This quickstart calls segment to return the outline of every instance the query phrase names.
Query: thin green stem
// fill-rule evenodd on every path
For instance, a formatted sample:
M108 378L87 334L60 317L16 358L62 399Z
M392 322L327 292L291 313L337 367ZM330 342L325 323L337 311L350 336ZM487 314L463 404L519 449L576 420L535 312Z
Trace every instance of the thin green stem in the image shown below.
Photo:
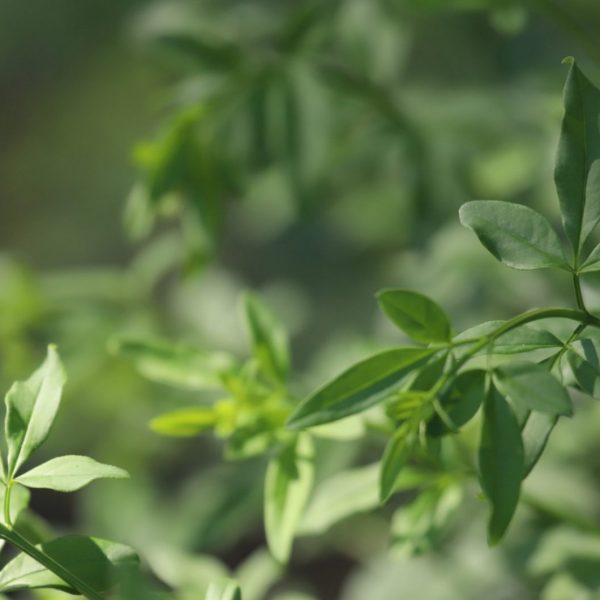
M5 525L0 524L0 537L12 544L28 555L62 579L89 600L105 600L103 596L75 574L35 545L17 531Z
M4 501L4 520L7 526L12 527L11 514L10 508L11 506L11 495L13 484L13 480L7 480L6 483Z
M573 272L573 282L575 293L577 305L579 309L587 313L587 309L586 309L583 297L580 280L580 276L578 272Z

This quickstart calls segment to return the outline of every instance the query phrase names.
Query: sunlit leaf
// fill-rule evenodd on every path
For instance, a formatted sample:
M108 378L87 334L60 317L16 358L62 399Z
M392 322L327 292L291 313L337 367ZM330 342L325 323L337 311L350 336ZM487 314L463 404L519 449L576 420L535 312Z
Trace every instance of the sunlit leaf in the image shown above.
M409 372L435 353L434 349L406 348L398 348L382 352L361 361L349 368L332 381L317 391L298 406L288 422L288 428L298 429L337 420L362 411L383 400L392 388Z
M8 475L12 476L29 457L45 440L51 427L58 409L63 388L66 378L60 359L54 346L49 346L45 362L27 381L15 383L8 392L5 399L6 407L5 432L8 448Z
M117 467L100 463L86 456L69 455L52 459L19 476L16 481L29 488L43 488L66 492L78 490L94 480L102 478L125 478L129 477L127 472Z
M268 466L265 482L265 526L268 545L274 557L282 563L286 563L290 554L295 533L302 517L308 497L312 488L314 473L314 450L311 438L306 434L300 434L293 443L287 446L271 460Z

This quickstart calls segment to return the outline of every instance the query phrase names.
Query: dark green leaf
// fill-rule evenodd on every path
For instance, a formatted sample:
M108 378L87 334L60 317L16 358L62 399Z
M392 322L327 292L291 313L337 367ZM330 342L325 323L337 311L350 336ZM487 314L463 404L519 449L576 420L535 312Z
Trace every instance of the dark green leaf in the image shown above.
M125 478L129 477L127 472L117 467L100 463L86 456L69 455L52 459L19 476L16 481L29 488L43 488L66 492L78 490L94 480L101 478Z
M596 272L600 270L600 243L592 250L579 270L582 273L592 272Z
M499 260L510 267L527 270L554 267L569 269L559 238L549 222L543 216L526 206L501 201L473 201L463 205L460 210L460 220L463 225L474 231L484 246Z
M491 546L500 541L508 527L518 503L524 467L524 454L520 428L508 403L497 391L492 389L484 401L484 412L479 453L479 475L482 488L491 505L491 513L488 525L488 540Z
M568 392L544 367L536 363L523 361L510 363L496 367L494 374L494 379L498 388L510 401L514 405L517 412L532 410L552 415L572 415L572 405Z
M563 119L555 170L555 180L565 229L577 257L581 248L600 218L600 92L585 76L571 58L571 65L564 88L565 115Z
M558 420L557 416L536 412L531 412L528 416L524 425L521 433L524 449L524 473L523 477L526 477L537 463L546 445L548 439Z
M265 483L265 525L267 541L272 554L280 563L286 563L290 554L295 533L304 512L306 503L312 488L314 473L314 451L311 438L306 434L300 434L295 440L270 461L267 471Z
M577 348L570 348L567 354L567 360L577 383L582 391L594 398L600 398L600 361L595 346L591 340L587 339L579 340Z
M57 352L54 346L49 346L45 362L27 381L15 383L8 392L5 399L6 406L5 431L8 448L8 475L12 477L20 467L39 446L45 441L53 422L59 406L63 386L66 380L65 374Z
M134 552L126 546L98 539L79 536L68 536L53 540L38 546L45 554L62 565L81 580L100 593L108 591L114 582L117 568L137 565L138 559ZM73 588L28 555L21 553L7 564L0 573L0 591L12 591L22 589L53 588L76 594Z
M398 327L414 340L425 343L438 342L446 342L450 340L450 324L444 311L434 302L425 296L413 291L397 289L388 289L380 292L377 297L382 310Z
M285 382L289 366L289 353L287 336L284 329L267 308L256 296L246 293L244 297L244 314L253 352L261 368L266 375L280 382Z
M459 374L449 388L440 399L440 403L454 426L459 428L468 422L476 413L484 399L486 386L486 373L482 370L468 370ZM437 414L428 423L427 431L428 435L437 436L443 435L449 432L448 428Z
M433 354L434 349L408 348L387 350L356 363L332 381L317 391L298 406L288 422L288 428L299 429L337 420L349 415L363 411L384 399L391 389L409 372L417 367Z
M387 443L382 460L379 484L379 495L381 503L387 501L391 495L395 492L396 487L396 483L399 479L406 464L412 453L415 436L413 429L407 424L402 426L398 429Z

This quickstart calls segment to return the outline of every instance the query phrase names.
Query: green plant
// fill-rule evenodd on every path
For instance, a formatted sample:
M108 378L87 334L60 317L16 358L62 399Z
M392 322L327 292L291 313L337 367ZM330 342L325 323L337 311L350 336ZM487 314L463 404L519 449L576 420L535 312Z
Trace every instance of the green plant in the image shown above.
M287 383L288 353L281 328L256 298L246 298L245 311L253 357L240 364L233 357L160 343L120 338L113 347L133 358L141 371L152 378L202 390L213 386L230 394L226 399L158 417L152 424L158 432L175 435L194 435L210 429L229 440L226 454L234 459L265 452L271 453L265 485L265 521L267 542L274 556L284 562L289 556L294 535L319 532L354 511L370 509L402 490L415 490L416 497L397 511L392 527L394 543L414 553L426 550L445 529L475 475L490 506L488 537L490 545L502 540L519 502L522 482L536 465L559 418L573 414L572 389L595 398L600 377L600 319L587 309L581 287L582 275L600 270L600 245L591 248L594 229L600 219L600 94L572 60L565 88L565 109L555 173L565 234L572 249L568 258L560 238L546 218L528 207L507 202L477 201L462 205L459 219L501 263L519 270L558 268L572 279L576 307L537 308L504 321L486 322L455 335L443 308L418 292L389 288L377 294L381 310L401 331L420 345L387 349L361 360L298 404ZM388 440L380 465L369 465L341 473L317 487L311 498L315 452L312 439L332 436L331 424L340 421L336 436L359 419ZM577 323L564 339L555 327L564 320ZM532 324L550 320L554 326L547 330Z
M46 540L35 525L36 522L26 510L29 500L29 489L43 488L63 492L72 492L99 478L119 478L128 477L126 472L116 467L99 463L88 457L71 455L55 458L24 472L22 467L47 438L59 406L62 390L66 378L56 349L50 345L45 362L25 381L16 382L6 395L5 438L7 451L0 464L3 511L0 520L0 539L11 544L21 551L0 570L0 591L5 592L26 589L51 588L82 595L91 600L105 598L126 570L137 567L137 557L131 549L123 545L100 539L75 535Z

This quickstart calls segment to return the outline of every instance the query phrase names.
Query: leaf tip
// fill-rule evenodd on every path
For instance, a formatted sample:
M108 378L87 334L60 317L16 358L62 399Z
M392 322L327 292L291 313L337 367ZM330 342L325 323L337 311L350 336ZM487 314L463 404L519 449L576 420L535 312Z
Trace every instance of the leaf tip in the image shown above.
M574 57L569 55L562 59L561 64L569 65L570 66L575 65L575 61L576 62Z

